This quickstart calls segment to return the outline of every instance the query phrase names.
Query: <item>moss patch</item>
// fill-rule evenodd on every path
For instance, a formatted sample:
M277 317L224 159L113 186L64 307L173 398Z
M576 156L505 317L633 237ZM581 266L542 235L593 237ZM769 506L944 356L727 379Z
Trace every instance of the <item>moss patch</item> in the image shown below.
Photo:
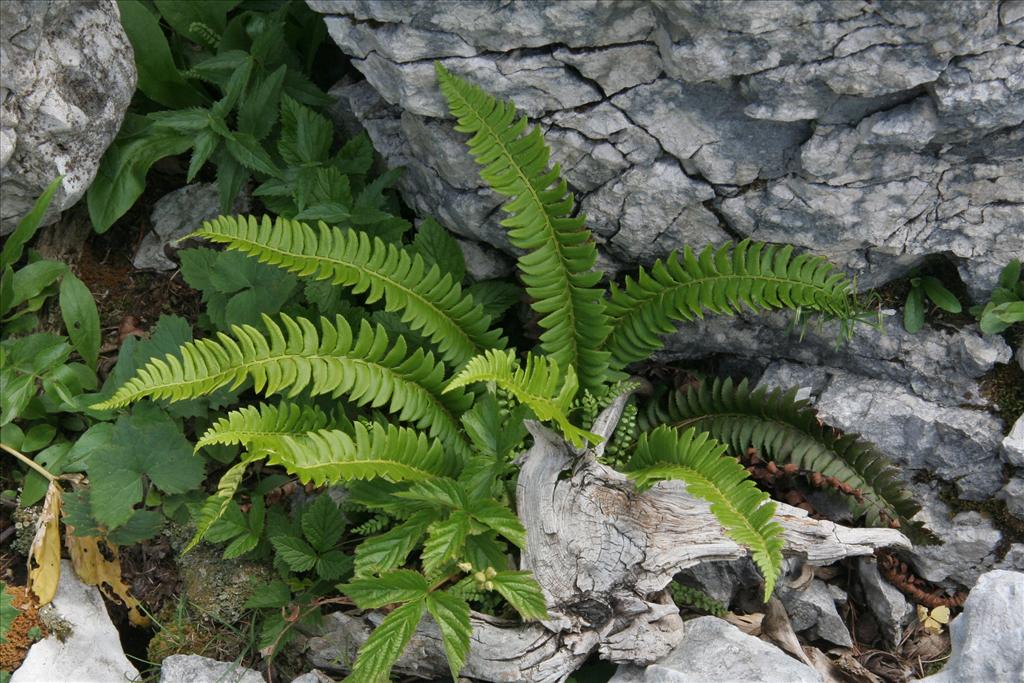
M979 380L979 384L982 395L993 404L995 411L1004 422L1004 433L1008 433L1017 419L1024 413L1024 371L1015 361L1007 364L999 364Z

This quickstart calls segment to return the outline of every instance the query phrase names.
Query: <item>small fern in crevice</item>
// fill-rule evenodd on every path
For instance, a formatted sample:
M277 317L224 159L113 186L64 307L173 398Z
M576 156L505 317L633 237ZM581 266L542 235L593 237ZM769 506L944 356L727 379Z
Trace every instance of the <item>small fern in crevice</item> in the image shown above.
M196 447L241 446L243 452L197 515L198 539L226 512L250 464L280 467L304 484L345 483L349 539L355 543L352 580L339 587L362 610L393 606L363 646L353 666L351 681L384 681L426 612L438 623L454 679L466 659L470 642L469 605L494 606L498 597L527 620L545 618L544 593L528 572L516 571L509 550L524 548L526 533L515 513L515 456L528 437L522 421L531 418L553 423L577 448L599 441L589 430L597 413L625 388L626 366L659 348L658 336L674 330L674 321L734 312L745 305L755 310L782 308L823 315L848 325L861 317L848 280L820 258L793 254L791 248L749 242L669 256L606 295L596 269L596 247L543 140L510 103L501 102L438 66L440 85L487 183L505 197L510 243L525 252L519 261L522 278L541 329L539 349L531 353L505 349L506 339L484 310L511 298L499 287L462 287L461 253L451 258L438 227L426 223L413 245L387 242L364 231L285 219L226 217L207 222L193 234L304 278L310 305L334 317L263 316L262 327L242 325L181 347L178 354L152 360L101 406L114 409L142 399L188 400L223 387L247 388L279 402L241 407L210 426ZM707 500L727 535L748 548L764 575L767 600L783 562L781 528L773 519L775 506L702 423L699 430L640 424L654 430L640 434L633 402L608 448L642 490L663 479L681 479L691 494ZM863 477L879 484L880 497L890 493L869 463ZM339 406L323 411L325 398L338 399Z

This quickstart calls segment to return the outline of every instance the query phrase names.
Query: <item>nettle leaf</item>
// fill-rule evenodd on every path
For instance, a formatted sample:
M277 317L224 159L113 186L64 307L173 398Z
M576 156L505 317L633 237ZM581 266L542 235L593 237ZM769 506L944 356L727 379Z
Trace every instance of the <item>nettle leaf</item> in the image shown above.
M360 649L350 675L345 680L354 683L389 683L391 668L412 637L422 617L426 604L425 599L420 599L397 608L389 614L372 633Z
M261 80L259 84L248 92L240 104L238 114L238 125L239 131L250 135L257 141L262 141L271 131L275 123L274 117L267 114L277 109L282 87L287 69L286 65L281 65L268 76Z
M384 533L364 540L355 550L355 566L356 574L361 576L372 572L385 571L402 565L414 549L419 545L429 526L438 516L432 511L421 511Z
M423 548L421 555L424 571L427 575L434 575L450 561L460 556L467 536L470 529L470 520L469 515L461 511L456 511L446 520L433 523L428 529L428 536Z
M318 557L315 567L317 575L324 580L336 580L351 573L353 566L353 557L338 550L331 550L324 553Z
M548 618L545 600L542 591L530 572L524 571L500 571L490 580L494 587L520 614L526 620L539 620Z
M292 570L298 572L306 571L314 567L318 558L317 552L307 543L298 537L288 536L275 536L270 539L273 546L279 557L283 559Z
M458 243L447 230L431 217L427 217L420 223L411 247L413 251L420 254L428 265L437 264L443 272L450 273L455 281L460 281L465 277L466 267L463 253Z
M281 118L282 130L278 146L278 150L282 158L288 165L297 166L305 164L323 162L327 160L333 136L333 125L329 119L304 106L291 97L286 95L281 98Z
M344 594L353 600L359 609L374 609L397 603L409 602L422 599L426 596L430 588L427 579L421 574L411 570L402 569L381 574L379 577L355 579L338 587Z
M301 523L304 535L309 542L318 552L322 553L333 548L340 538L345 528L345 520L337 506L328 494L321 494L302 513Z
M466 292L471 296L474 301L482 306L485 314L494 320L500 319L506 311L524 298L524 292L521 287L514 283L501 279L492 279L475 283L466 288Z
M347 175L366 175L370 170L373 164L374 150L369 137L364 131L344 144L332 163L338 170Z
M504 461L528 434L523 422L528 416L528 409L524 406L516 406L508 416L503 417L496 397L490 393L486 393L477 399L471 409L462 415L461 420L464 428L475 450L494 461Z
M203 460L192 456L192 447L185 438L179 425L158 407L152 404L140 404L130 414L121 416L116 422L110 447L93 452L88 462L88 471L91 484L91 501L96 519L112 529L124 524L133 514L134 506L142 500L142 478L146 477L159 489L165 493L183 493L199 486L204 476Z
M468 603L462 598L447 592L437 591L429 594L426 599L426 607L441 631L442 639L453 680L458 680L460 672L468 656L472 631L470 620L470 609Z
M470 512L473 518L489 527L512 542L518 547L524 548L526 543L526 532L517 516L506 506L494 500L481 500L473 502Z
M464 559L475 567L492 567L500 571L510 568L510 561L507 546L492 532L468 537L466 541Z

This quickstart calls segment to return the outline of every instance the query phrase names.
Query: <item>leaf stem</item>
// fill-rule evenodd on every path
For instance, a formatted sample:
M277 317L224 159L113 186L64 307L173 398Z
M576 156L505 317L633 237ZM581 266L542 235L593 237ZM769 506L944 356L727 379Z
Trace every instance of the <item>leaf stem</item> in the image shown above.
M21 461L41 475L51 483L57 482L57 478L46 470L46 469L22 453L4 443L0 442L0 448Z

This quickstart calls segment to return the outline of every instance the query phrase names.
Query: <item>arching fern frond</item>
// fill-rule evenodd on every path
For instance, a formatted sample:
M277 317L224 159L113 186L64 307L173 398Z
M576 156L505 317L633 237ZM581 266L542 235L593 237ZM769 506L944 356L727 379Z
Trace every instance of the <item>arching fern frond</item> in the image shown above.
M241 483L249 464L261 458L255 455L249 454L226 471L219 481L217 491L206 499L195 517L196 532L182 552L187 552L193 548L199 543L216 521L223 516Z
M558 424L567 438L576 446L581 446L588 440L598 444L600 438L571 424L568 417L578 386L577 378L571 366L566 369L564 380L558 366L550 357L528 355L525 367L521 367L512 351L490 351L483 355L473 358L457 376L450 381L445 391L453 390L478 382L493 382L500 388L510 392L519 402L528 406L540 420L553 421Z
M219 333L216 339L201 339L181 346L181 358L169 354L163 359L152 359L100 406L104 409L121 407L143 398L178 400L200 397L224 386L236 387L251 377L256 392L266 395L281 394L292 397L307 389L313 395L345 396L356 404L388 410L402 420L424 428L462 456L469 457L469 445L460 429L457 415L468 408L470 397L463 392L442 393L444 367L421 349L408 353L405 339L398 335L392 342L381 326L373 327L363 320L357 337L343 317L338 316L333 323L322 317L319 332L309 320L281 315L284 329L265 315L266 334L251 326L232 326L230 335Z
M260 449L271 465L280 465L304 483L312 482L317 485L346 481L379 478L392 482L421 480L441 476L451 476L458 472L460 459L444 449L439 441L427 438L425 434L410 429L374 424L368 428L359 423L354 423L354 437L340 430L316 430L300 436L274 435L260 440Z
M910 520L920 509L902 489L896 472L887 459L875 446L854 434L838 435L832 428L822 425L808 402L795 400L796 390L751 390L746 380L735 386L730 379L715 381L668 394L664 399L648 406L640 422L644 430L663 423L679 428L695 427L730 445L737 454L755 447L763 457L780 465L793 462L802 470L820 472L823 476L834 477L860 491L863 503L846 498L855 515L865 514L868 523L874 526L889 526L886 518L898 520L901 531L917 544L935 543L938 539L921 524Z
M557 164L549 170L550 153L537 126L527 133L527 117L517 118L516 107L510 102L497 100L481 89L449 73L441 64L437 62L436 69L441 89L458 124L455 130L473 134L468 143L471 154L482 167L481 176L497 193L509 198L504 207L509 216L502 221L514 246L528 252L517 261L533 307L542 316L538 324L546 331L540 337L542 349L562 367L575 370L583 387L598 393L605 379L609 355L600 348L609 331L601 291L595 287L601 274L593 270L597 253L582 216L572 216L574 202Z
M660 427L651 432L642 434L625 471L642 489L659 480L678 479L686 483L687 491L710 502L711 510L733 540L749 548L753 559L765 578L765 602L771 595L782 566L783 529L773 518L776 507L767 494L757 489L738 460L723 456L727 446L692 428L682 432L666 427Z
M251 255L262 261L303 276L309 276L351 288L354 293L364 295L368 304L384 299L385 311L400 312L401 320L436 344L442 359L454 367L459 367L472 356L489 348L502 348L506 345L499 330L490 329L491 320L476 301L462 290L460 284L435 265L428 267L420 256L360 231L330 227L321 222L315 230L305 223L278 217L273 223L268 216L259 221L254 217L223 217L204 222L203 227L191 234Z
M283 400L276 406L262 403L258 406L247 406L233 411L210 426L196 444L196 450L209 445L220 444L224 445L237 444L249 446L268 436L297 435L324 428L330 423L327 415L315 406L294 404Z
M833 266L824 259L807 254L793 255L793 246L771 245L745 240L736 245L730 243L716 249L709 245L698 256L688 246L681 255L675 252L647 269L641 268L636 278L627 277L623 287L613 286L607 308L613 329L605 347L612 353L612 366L617 369L647 357L662 346L661 336L676 331L676 321L703 318L704 312L731 315L745 305L754 311L785 308L807 312L816 312L849 324L862 314L853 300L851 283L843 273L832 273Z

